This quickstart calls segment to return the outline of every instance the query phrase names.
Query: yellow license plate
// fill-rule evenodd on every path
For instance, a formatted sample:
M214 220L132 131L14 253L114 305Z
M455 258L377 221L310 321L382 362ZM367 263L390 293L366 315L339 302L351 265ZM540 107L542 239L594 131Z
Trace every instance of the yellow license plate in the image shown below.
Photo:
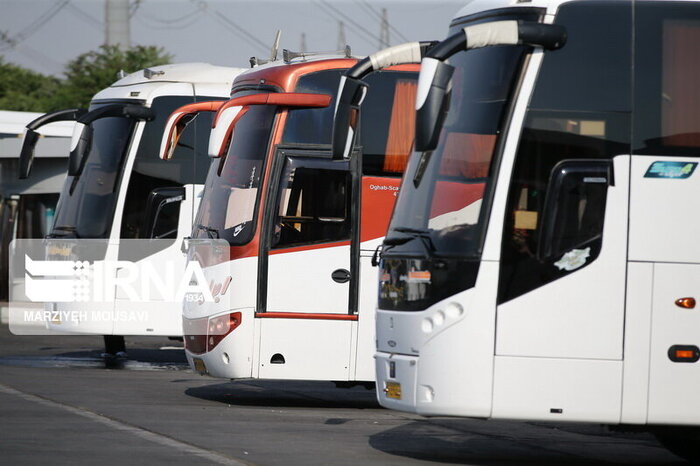
M195 369L198 373L202 374L206 374L207 372L205 364L203 360L199 358L193 358L193 361Z
M400 383L392 382L385 382L385 393L388 398L401 399L401 387Z

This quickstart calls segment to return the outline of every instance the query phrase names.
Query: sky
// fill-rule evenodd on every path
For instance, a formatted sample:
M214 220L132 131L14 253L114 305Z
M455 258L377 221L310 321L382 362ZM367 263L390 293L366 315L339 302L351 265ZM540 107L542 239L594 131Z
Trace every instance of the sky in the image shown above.
M158 45L174 56L173 62L206 62L224 66L247 67L249 56L268 58L276 30L282 29L281 48L299 51L304 33L307 51L331 51L337 48L340 21L344 22L346 42L351 46L354 55L363 56L379 49L380 17L382 8L386 8L390 26L389 35L390 44L395 45L410 40L443 39L453 16L468 0L257 0L131 0L132 15L130 21L131 45ZM0 0L0 55L5 61L61 78L66 63L80 54L98 48L105 40L105 0Z

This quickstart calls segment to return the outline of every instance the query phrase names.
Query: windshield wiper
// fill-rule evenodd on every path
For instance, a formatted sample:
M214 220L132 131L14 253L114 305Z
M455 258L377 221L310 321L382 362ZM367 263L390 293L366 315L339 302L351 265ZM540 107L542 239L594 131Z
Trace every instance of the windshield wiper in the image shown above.
M58 226L54 226L51 231L52 232L45 237L50 238L72 236L75 238L79 238L79 235L77 233L77 229L75 226L65 225ZM56 232L61 232L64 234L57 235Z
M219 229L214 228L204 225L200 224L196 224L194 228L205 231L210 238L211 239L220 239L220 234L218 230Z
M416 238L420 239L429 254L434 253L436 249L433 242L429 229L422 229L407 227L396 227L391 230L408 235L405 237L389 237L385 238L384 243L390 246L395 246L406 243Z

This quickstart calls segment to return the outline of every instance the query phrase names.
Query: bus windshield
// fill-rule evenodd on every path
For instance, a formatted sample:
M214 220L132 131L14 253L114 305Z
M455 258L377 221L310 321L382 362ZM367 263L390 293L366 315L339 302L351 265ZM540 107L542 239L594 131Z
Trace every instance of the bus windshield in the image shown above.
M225 239L232 245L242 245L248 243L253 237L255 230L254 221L266 155L277 107L262 105L248 107L237 122L227 154L219 159L213 159L209 169L202 199L193 230L193 238L204 238Z
M93 134L91 147L80 176L68 176L63 187L56 210L52 234L59 236L74 236L80 238L106 238L112 225L113 214L117 199L120 173L135 125L134 119L118 117L106 117L92 122ZM100 107L93 104L91 111Z
M479 256L486 222L483 201L493 182L492 165L499 137L503 132L505 117L514 82L527 48L519 47L492 47L458 53L450 59L450 64L455 67L449 110L440 134L438 146L434 151L412 154L401 188L387 238L392 247L387 253L393 253L429 254L467 258ZM421 241L410 241L411 237Z

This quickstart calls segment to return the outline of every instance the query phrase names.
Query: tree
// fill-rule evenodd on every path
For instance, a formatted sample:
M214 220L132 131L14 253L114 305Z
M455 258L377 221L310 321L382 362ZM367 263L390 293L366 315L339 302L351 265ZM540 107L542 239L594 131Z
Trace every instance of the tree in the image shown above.
M42 112L49 111L52 107L51 102L60 85L59 79L41 74L6 62L0 56L0 109L5 110Z
M162 47L148 46L136 46L125 49L115 46L102 45L99 50L84 53L66 64L65 79L52 100L51 104L52 110L75 107L87 107L94 94L116 82L118 71L133 72L145 68L170 63L172 56L164 51Z

